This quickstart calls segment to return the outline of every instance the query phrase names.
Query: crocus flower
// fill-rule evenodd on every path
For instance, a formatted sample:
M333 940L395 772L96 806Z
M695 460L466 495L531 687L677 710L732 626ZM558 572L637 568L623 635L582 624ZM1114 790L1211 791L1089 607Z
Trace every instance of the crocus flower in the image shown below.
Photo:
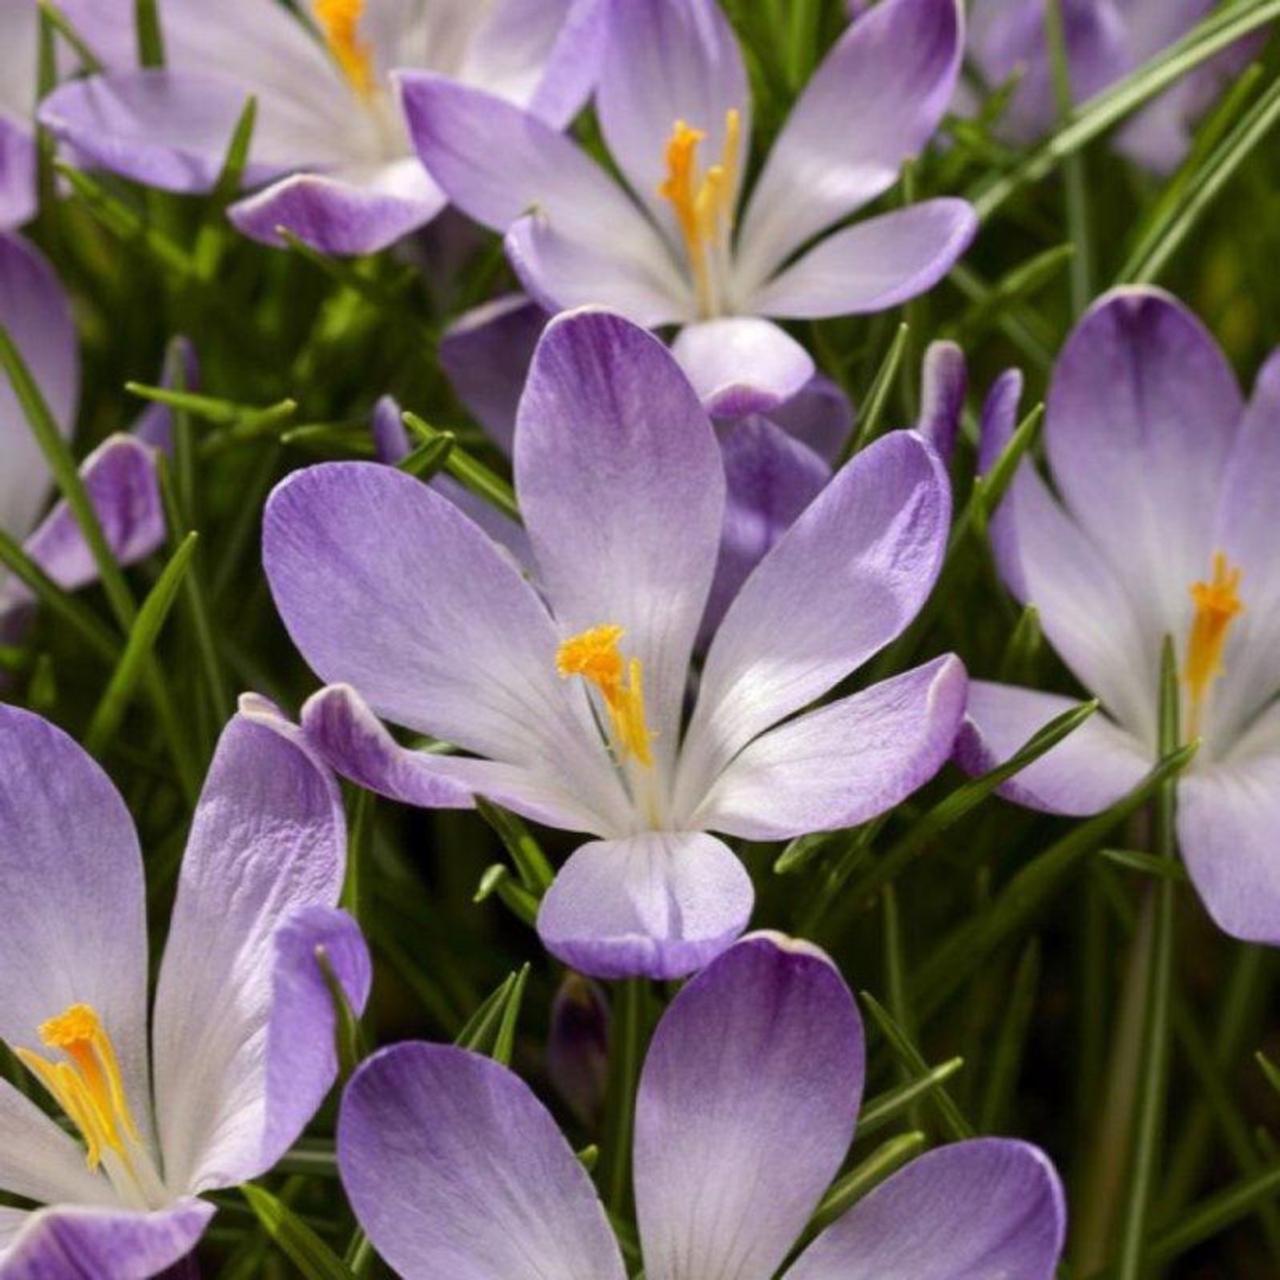
M677 994L655 1032L640 1079L636 1103L633 1178L644 1273L649 1280L770 1280L797 1244L850 1146L864 1082L864 1036L855 1003L835 967L819 949L775 935L753 935L730 949ZM625 1280L628 1270L591 1180L546 1109L518 1077L490 1059L448 1046L410 1043L386 1049L362 1066L344 1094L338 1137L339 1168L352 1206L376 1249L404 1280ZM1044 1154L1020 1142L986 1138L939 1148L911 1162L823 1230L785 1271L785 1280L1050 1280L1062 1248L1065 1211L1060 1181Z
M67 1126L58 1124L6 1081L0 1080L0 1189L46 1208L0 1208L0 1277L91 1276L143 1280L188 1254L215 1211L200 1195L251 1179L268 1170L299 1134L336 1078L335 1013L315 952L321 946L355 1006L363 1005L369 979L368 957L352 920L335 909L343 877L345 830L339 794L330 774L312 755L297 730L260 699L247 699L222 736L194 816L148 1031L146 897L138 838L121 798L99 766L66 734L28 711L0 705L0 890L8 907L0 944L0 1038L11 1047Z
M0 376L0 530L22 543L29 557L64 589L72 590L97 579L96 565L73 514L61 501L41 520L53 484L47 464L7 377ZM34 248L16 236L0 234L0 322L9 332L63 432L70 436L79 395L79 352L68 301L52 269ZM114 434L84 461L81 474L111 550L123 564L148 556L165 537L165 525L151 448L139 438ZM0 635L11 642L20 632L19 618L31 601L29 589L0 569ZM144 422L152 433L163 424L152 414Z
M1173 298L1150 289L1123 289L1104 297L1081 321L1054 368L1044 432L1057 501L1029 462L1023 465L991 526L1000 569L1014 595L1038 608L1043 632L1081 684L1103 701L1101 713L1005 786L1009 798L1051 812L1082 816L1103 810L1136 784L1156 760L1161 652L1166 635L1176 643L1183 739L1203 738L1199 753L1178 784L1178 837L1191 876L1212 917L1230 934L1252 940L1280 943L1280 866L1274 853L1280 806L1280 571L1275 552L1276 493L1280 490L1280 356L1268 362L1246 407L1228 363L1201 324ZM975 771L1006 758L1041 725L1067 707L1069 700L1046 693L975 681L958 754ZM989 466L1014 427L1020 379L1010 374L997 385L987 411L982 455Z
M1136 69L1191 30L1214 6L1215 0L1062 0L1062 15L1073 99L1081 103ZM1017 73L1022 77L1000 126L1013 141L1026 142L1046 134L1059 116L1045 31L1046 11L1044 0L975 0L971 13L969 48L976 68L991 87L1001 84ZM1181 161L1199 118L1258 45L1247 39L1188 75L1130 119L1115 137L1118 149L1151 170L1167 173Z
M791 398L814 374L812 358L773 319L805 319L880 311L918 295L945 275L976 233L974 211L962 200L932 200L855 223L806 246L892 187L904 160L925 146L952 97L963 44L963 14L958 0L887 0L850 26L801 95L741 213L744 171L751 129L751 100L741 51L715 0L612 0L596 105L603 137L627 185L622 187L573 142L506 101L436 76L408 73L400 78L410 132L426 165L459 209L505 235L509 260L529 293L551 311L587 304L607 305L646 327L682 326L674 349L702 397L720 417L768 410Z
M936 578L947 536L951 496L941 461L915 433L893 432L856 456L770 551L736 596L710 645L692 718L683 729L692 650L715 570L724 518L725 480L715 433L691 386L659 340L618 316L589 310L552 321L535 355L515 434L515 486L536 564L535 590L510 557L442 494L376 462L323 464L293 474L270 497L265 518L264 561L278 609L303 656L328 684L304 709L305 728L338 771L370 788L420 806L469 807L477 794L541 822L595 837L572 856L543 901L538 925L545 944L569 965L594 976L679 976L701 966L742 932L753 906L751 880L731 850L709 831L764 841L852 825L891 807L933 775L947 755L964 706L965 672L950 655L798 717L907 626ZM452 744L477 759L400 748L377 716Z
M320 250L344 254L378 251L434 218L446 199L413 154L390 72L397 67L423 68L485 88L530 110L551 129L565 126L589 92L596 69L597 0L491 0L487 3L397 3L392 0L309 0L301 18L273 0L160 0L166 68L122 71L67 84L46 99L39 118L89 162L147 184L176 192L207 192L217 180L237 120L251 96L259 106L245 178L260 190L230 207L230 219L245 234L273 244L282 225ZM118 0L96 0L115 8L127 22L133 6Z

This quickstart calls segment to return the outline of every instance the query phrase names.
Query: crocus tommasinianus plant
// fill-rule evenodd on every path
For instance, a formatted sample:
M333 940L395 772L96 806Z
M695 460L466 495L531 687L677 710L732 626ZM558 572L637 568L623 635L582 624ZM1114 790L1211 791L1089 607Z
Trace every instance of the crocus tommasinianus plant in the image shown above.
M607 305L646 327L683 325L674 349L703 398L720 417L770 410L800 391L815 371L808 352L768 318L805 319L881 311L933 287L968 246L977 226L972 208L960 199L931 200L855 223L806 246L892 187L905 160L928 143L954 92L964 38L959 0L886 0L852 25L815 74L795 106L739 216L751 127L751 97L740 48L716 0L610 0L604 58L595 101L603 137L628 186L623 188L577 145L526 113L488 94L429 75L407 74L400 79L410 130L424 161L459 209L505 235L508 255L526 290L551 311L589 304Z
M207 191L216 183L238 118L251 96L258 106L246 178L263 189L233 205L228 216L243 233L274 244L281 225L319 249L341 254L376 252L433 219L447 201L413 154L391 70L423 67L480 87L525 106L552 129L566 125L590 91L598 64L598 0L308 0L296 15L274 0L160 0L165 68L118 71L67 84L44 100L40 120L88 161L156 187L181 192ZM121 22L132 22L133 0L96 0L117 10Z
M1083 318L1058 359L1047 403L1045 448L1060 502L1025 462L991 525L1001 574L1018 599L1037 606L1043 632L1083 686L1101 699L1107 715L1098 715L1005 786L1008 797L1050 812L1084 816L1106 808L1139 782L1157 757L1161 651L1166 635L1176 644L1183 740L1204 739L1200 751L1178 784L1178 837L1191 876L1210 913L1226 932L1250 940L1280 943L1280 701L1280 566L1275 551L1280 488L1280 356L1267 364L1246 407L1227 361L1200 322L1174 298L1150 289L1123 289L1105 297ZM1003 759L1070 703L1060 696L975 681L959 749L960 762L977 771ZM994 390L984 425L983 453L988 466L1011 434L1021 380L1009 375Z
M736 944L679 992L657 1027L641 1074L636 1104L633 1173L641 1252L646 1280L770 1280L800 1240L852 1140L864 1079L864 1037L856 1006L837 970L819 949L775 935L757 934ZM339 1124L338 1165L354 1210L377 1250L404 1280L624 1280L629 1273L591 1180L546 1109L516 1075L490 1059L449 1046L412 1043L386 1049L362 1066L345 1092ZM942 1147L914 1160L823 1230L785 1272L786 1280L1051 1280L1061 1250L1065 1223L1064 1195L1050 1162L1039 1150L1014 1140L984 1139Z
M47 1208L0 1208L0 1277L83 1276L144 1280L189 1253L216 1210L199 1195L251 1179L268 1170L299 1135L336 1078L335 1013L316 951L321 946L354 1005L362 1007L369 981L368 955L353 921L335 908L344 874L345 828L338 788L295 729L259 699L248 699L220 740L191 828L148 1034L146 894L137 835L122 800L100 767L62 731L27 711L0 706L0 893L8 905L0 942L0 1039L12 1048L66 1125L58 1124L5 1080L0 1080L0 1190Z
M377 463L328 463L293 474L273 493L265 516L264 559L275 602L298 648L330 687L313 696L303 725L333 765L356 782L413 804L466 808L477 793L545 824L595 836L572 856L543 900L538 927L546 946L573 967L596 976L679 976L702 966L743 931L754 903L750 877L730 849L708 831L764 841L852 825L887 810L933 776L947 755L963 710L966 676L957 658L948 655L797 718L906 627L933 587L947 540L951 491L934 449L913 432L892 432L855 456L754 569L712 639L686 729L691 654L715 571L723 524L726 481L713 427L673 357L654 336L616 315L586 310L550 323L535 355L515 434L515 488L536 564L535 590L511 558L444 496L401 472ZM446 741L480 759L400 748L376 717Z
M1073 99L1080 103L1132 72L1187 33L1214 8L1215 0L1060 0ZM1047 7L1045 0L975 0L971 10L969 48L975 67L992 88L1017 74L1022 77L1000 126L1020 144L1046 134L1059 117L1045 27ZM1131 118L1116 134L1116 148L1156 173L1172 170L1185 154L1193 127L1232 75L1243 65L1257 41L1245 40L1189 74Z
M98 570L73 514L65 503L60 502L41 520L53 484L49 468L8 378L0 371L0 531L22 544L28 556L63 589L74 589L96 579ZM80 382L78 342L68 301L52 269L34 248L16 236L0 234L0 323L7 329L59 426L68 437L74 425ZM112 552L124 564L141 558L155 549L165 537L165 524L150 444L134 437L114 434L84 461L81 474ZM13 642L32 596L23 582L0 569L0 642ZM159 420L150 414L153 429Z

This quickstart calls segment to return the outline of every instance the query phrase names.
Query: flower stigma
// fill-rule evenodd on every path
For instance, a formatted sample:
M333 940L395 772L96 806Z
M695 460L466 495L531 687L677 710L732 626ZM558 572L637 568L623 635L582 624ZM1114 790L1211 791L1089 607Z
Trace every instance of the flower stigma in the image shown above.
M704 319L716 315L722 306L729 242L733 231L741 133L741 112L735 108L726 112L724 140L720 160L700 176L697 152L707 134L681 119L676 120L665 148L666 177L657 190L660 196L671 204L683 239L695 285L699 311Z
M359 28L366 0L313 0L313 9L329 50L355 92L365 100L372 96L374 85L371 53L368 43L360 39Z
M1220 551L1214 554L1212 579L1191 584L1190 591L1195 610L1189 633L1183 675L1190 697L1188 739L1199 737L1205 702L1212 685L1223 674L1222 657L1231 623L1245 609L1237 591L1243 574L1240 568L1230 566L1225 554Z
M562 678L580 677L596 688L602 699L610 721L612 746L620 764L632 758L647 769L653 762L650 745L653 735L647 725L644 700L642 663L638 658L624 659L618 645L625 632L621 625L607 624L592 628L567 639L558 648L556 660L557 671Z

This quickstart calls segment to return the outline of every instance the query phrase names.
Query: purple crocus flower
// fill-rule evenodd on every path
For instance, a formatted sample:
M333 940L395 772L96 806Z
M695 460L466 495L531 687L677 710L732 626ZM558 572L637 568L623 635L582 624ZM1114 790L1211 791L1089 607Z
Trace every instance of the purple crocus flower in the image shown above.
M864 1081L864 1037L856 1006L837 970L818 948L777 935L757 934L736 944L678 993L656 1029L641 1075L636 1104L633 1176L644 1273L649 1280L770 1280L796 1245L850 1146ZM590 1179L548 1112L518 1076L491 1060L450 1046L408 1043L384 1050L361 1067L344 1094L338 1134L339 1169L353 1208L378 1252L404 1280L625 1280L628 1270ZM786 1280L995 1280L1050 1280L1062 1248L1066 1210L1058 1176L1043 1153L1021 1142L986 1138L941 1147L913 1161L823 1230L785 1272Z
M612 0L596 104L604 139L627 184L621 187L576 144L506 101L436 76L407 73L400 80L411 133L424 162L460 209L506 236L507 253L526 290L549 310L601 303L648 327L682 325L674 349L702 398L724 418L770 410L794 396L814 375L813 359L773 319L805 319L880 311L922 293L946 274L977 230L973 210L964 200L936 199L859 222L806 246L892 187L904 160L925 146L952 97L963 45L963 14L958 0L888 0L851 25L801 95L739 217L751 122L750 90L740 48L715 0Z
M1182 692L1183 739L1203 738L1202 748L1178 784L1178 836L1191 877L1211 914L1224 930L1243 939L1280 943L1280 868L1274 852L1280 809L1280 578L1275 552L1276 493L1280 490L1280 355L1268 362L1246 407L1226 358L1197 319L1173 298L1152 289L1122 289L1105 296L1082 320L1059 357L1048 396L1045 432L1048 460L1060 501L1054 498L1031 464L1024 463L991 526L999 567L1013 594L1038 608L1043 632L1082 685L1102 700L1105 710L1008 784L1004 794L1030 807L1071 815L1098 813L1138 783L1157 757L1160 652L1166 634L1175 641ZM961 763L976 771L1003 760L1070 701L1054 695L975 681L958 752ZM985 416L982 459L989 465L1013 430L1021 381L1014 373L997 383Z
M1061 0L1073 99L1083 102L1137 68L1190 31L1214 6L1216 0ZM1059 117L1045 31L1046 11L1044 0L976 0L971 11L969 48L975 66L990 86L1000 85L1017 72L1023 76L1001 125L1012 140L1023 143L1044 135ZM1195 123L1258 45L1250 38L1189 74L1135 115L1116 135L1115 146L1135 161L1158 173L1174 169L1186 152Z
M273 0L160 0L166 67L115 72L67 84L46 99L39 118L89 162L147 184L176 192L207 192L216 180L237 120L251 95L259 104L246 181L263 189L230 207L231 221L246 235L275 244L282 225L320 250L341 254L377 252L429 221L445 206L445 197L417 160L404 125L391 70L402 67L430 69L517 102L554 130L568 123L590 90L597 65L598 0L490 0L474 3L404 3L399 0L309 0L296 15ZM95 0L129 23L133 5L122 0Z
M247 697L222 736L194 816L148 1031L146 901L142 860L130 815L105 773L70 737L32 713L0 705L0 892L9 906L0 940L0 1034L70 1126L61 1127L7 1081L0 1080L0 1189L47 1208L0 1208L0 1277L93 1276L143 1280L189 1253L215 1211L200 1195L257 1177L272 1166L299 1134L336 1079L335 1014L315 952L321 945L355 1006L362 1006L369 983L369 961L354 921L335 909L343 878L345 830L338 788L297 730L261 699Z
M52 485L48 466L7 378L0 376L0 530L22 543L29 557L64 589L73 590L97 579L96 565L73 514L63 501L41 519ZM74 422L80 383L78 344L68 301L50 266L32 246L16 236L0 234L0 322L7 328L41 390L57 423L69 437ZM138 438L114 434L83 461L81 474L116 559L127 564L147 556L164 540L165 524L151 447ZM32 597L26 586L0 569L0 639L15 640ZM159 425L154 415L146 419L154 431Z
M469 807L478 793L544 824L593 835L567 862L542 903L538 926L545 945L568 964L594 976L679 976L702 966L741 933L754 900L750 878L729 848L709 831L765 841L852 825L890 808L932 776L947 756L962 712L967 677L958 659L949 655L796 718L902 631L926 599L942 561L950 514L950 486L937 453L914 432L894 432L854 457L763 559L732 602L710 645L689 726L683 729L693 647L715 571L724 519L725 477L713 426L669 351L645 330L605 312L561 316L547 328L534 359L515 434L515 485L536 565L535 590L510 557L442 494L376 462L324 464L293 474L272 494L265 517L264 562L278 608L298 648L329 686L304 708L304 726L338 771L375 791L423 806ZM445 740L478 759L401 748L378 718Z

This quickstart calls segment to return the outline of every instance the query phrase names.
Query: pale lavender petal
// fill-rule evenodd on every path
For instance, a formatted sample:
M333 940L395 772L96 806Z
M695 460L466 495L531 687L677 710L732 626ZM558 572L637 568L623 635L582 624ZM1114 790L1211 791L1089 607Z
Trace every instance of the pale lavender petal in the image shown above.
M1190 618L1189 586L1211 571L1218 497L1244 406L1232 369L1203 324L1173 297L1153 289L1128 288L1113 292L1094 305L1074 331L1057 362L1048 396L1044 435L1053 478L1065 504L1096 543L1133 602L1145 632L1157 647L1163 634L1183 635Z
M885 0L851 26L809 82L773 148L747 210L741 237L741 266L752 286L762 285L802 244L883 193L895 182L903 162L921 153L952 100L964 44L964 14L959 0Z
M646 310L665 319L682 317L690 295L661 236L619 186L572 141L531 114L489 94L430 75L404 73L399 79L409 129L424 164L452 201L474 219L502 233L522 220L522 230L508 250L515 255L525 283L535 280L534 294L552 309L592 301L614 302L612 290L619 280L645 302ZM588 286L591 272L603 273L598 285L604 292L588 296L556 297L566 281L578 292Z
M383 1050L361 1066L345 1093L339 1122L338 1157L344 1186L358 1218L378 1252L406 1280L626 1280L619 1250L590 1180L547 1110L515 1074L492 1060L450 1046L410 1043Z
M1 1280L70 1280L74 1277L101 1277L113 1280L146 1280L185 1258L195 1247L216 1210L213 1205L196 1199L183 1199L166 1208L148 1213L103 1208L61 1207L31 1213L9 1249L0 1259Z
M227 212L231 223L245 235L262 242L281 247L285 242L279 234L281 227L320 252L337 255L375 254L431 221L446 205L446 198L414 157L385 162L353 165L322 174L299 174L288 177L232 205Z
M727 489L723 532L714 580L700 629L701 644L705 645L721 622L728 607L758 563L831 479L830 466L806 445L764 417L753 416L721 428L720 437Z
M70 436L79 395L80 373L77 339L68 299L51 266L36 249L15 235L0 234L0 322L9 332L64 435ZM0 529L21 540L29 533L46 500L51 484L47 463L6 376L0 378L0 453L5 461L0 473Z
M509 455L512 451L517 409L537 342L549 317L543 309L523 294L508 294L472 310L451 325L440 339L439 360L457 397L499 447Z
M791 1249L844 1158L852 1136L864 1078L864 1038L853 998L830 960L810 944L762 933L740 941L682 990L665 1013L652 1040L637 1094L634 1162L637 1209L647 1280L731 1275L737 1280L768 1280Z
M949 483L938 455L914 433L895 431L855 455L759 564L732 604L708 654L697 706L684 749L676 810L692 813L726 764L757 735L818 698L906 628L933 588L947 541L951 507Z
M37 715L0 704L0 896L7 903L4 928L0 932L0 971L9 976L0 1005L0 1038L10 1046L45 1053L36 1029L78 1002L94 1008L116 1049L132 1113L142 1127L150 1114L146 1033L147 937L142 861L133 823L117 791L100 767L67 735Z
M257 1158L259 1169L241 1175L248 1178L268 1171L297 1139L328 1094L338 1075L337 1041L338 1019L334 996L320 962L321 953L357 1017L364 1011L372 981L371 957L358 925L347 913L325 906L310 906L291 914L274 934L274 978L267 1031L265 1125Z
M963 199L934 199L874 217L832 234L756 291L749 305L761 314L790 319L809 319L883 311L927 291L947 274L973 241L978 225L973 208Z
M792 399L811 381L815 371L813 360L804 347L778 326L759 317L737 316L704 321L682 328L671 349L709 414L720 419L735 419L758 413L770 413Z
M1280 942L1280 871L1276 857L1276 834L1280 827L1280 704L1273 704L1223 757L1206 761L1179 780L1178 831L1181 852L1195 885L1210 914L1224 931L1240 939L1274 945Z
M1062 742L999 788L1000 795L1034 809L1074 816L1088 816L1108 808L1136 786L1154 765L1153 752L1099 711ZM975 681L970 684L965 723L956 742L956 762L972 776L987 772L1008 760L1051 720L1079 704L1071 698L984 681Z
M751 100L745 67L733 30L716 0L609 0L609 27L596 102L605 143L635 193L678 244L679 238L670 204L658 194L666 175L666 144L678 119L706 134L700 149L704 164L719 162L724 155L727 113L733 109L740 115L740 135L733 166L740 177L751 132Z
M34 216L37 207L36 152L33 133L29 125L21 124L0 113L0 230L10 230L22 226Z
M562 635L512 560L443 496L404 473L377 463L332 463L295 473L279 486L267 504L263 558L276 603L296 645L325 682L354 686L379 716L493 759L522 766L541 765L575 779L583 803L605 814L621 810L625 800L581 689L556 675L556 654Z
M849 399L835 383L823 374L817 374L796 396L770 413L770 419L796 439L806 445L827 462L834 462L847 441L854 422L854 409Z
M336 685L320 690L305 703L302 717L304 728L317 750L336 771L365 788L407 804L433 808L471 808L477 793L544 824L574 830L595 831L601 821L551 773L493 762L425 752L400 746L359 696L350 686Z
M538 932L546 948L565 964L591 976L611 979L640 976L658 979L676 979L700 969L732 943L746 928L755 897L750 877L735 854L719 840L705 833L652 831L624 839L587 843L572 855L543 899L538 919Z
M712 829L752 840L786 839L816 831L853 827L885 812L932 779L949 757L964 713L967 676L958 658L948 655L793 720L753 741L726 767L695 816L695 821Z
M926 350L923 364L920 414L917 429L945 461L950 461L958 435L964 408L968 382L967 366L964 354L960 347L951 342L935 341Z
M671 766L677 748L691 652L714 572L724 510L724 473L714 432L692 388L663 344L654 336L613 314L585 311L552 321L539 344L519 413L515 445L517 489L545 591L563 637L608 623L624 627L623 652L642 661L645 698L659 768Z
M888 1280L889 1276L913 1280L1052 1280L1062 1251L1066 1226L1066 1203L1060 1179L1046 1155L1030 1145L1005 1139L978 1139L942 1147L915 1160L859 1202L814 1242L787 1274L787 1280Z
M247 699L223 733L205 782L189 836L158 986L153 1027L157 1119L168 1185L198 1191L235 1184L263 1172L262 1154L271 1119L267 1111L268 1037L277 928L303 907L336 905L344 876L346 827L337 784L297 729L260 699Z

